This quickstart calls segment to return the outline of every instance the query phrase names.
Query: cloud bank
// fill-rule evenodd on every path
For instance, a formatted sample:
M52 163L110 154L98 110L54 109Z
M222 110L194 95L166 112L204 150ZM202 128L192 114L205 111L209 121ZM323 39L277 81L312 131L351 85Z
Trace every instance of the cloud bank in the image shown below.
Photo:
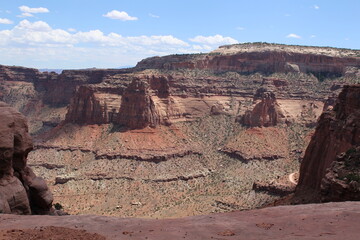
M225 37L221 35L207 36L196 36L188 41L180 39L172 35L158 35L124 36L118 33L112 32L106 34L98 29L87 31L79 31L71 28L66 30L62 29L54 29L47 23L43 21L30 21L26 19L21 21L11 29L0 31L0 52L2 52L2 57L0 64L21 65L27 66L30 61L33 65L29 67L46 68L74 68L97 67L114 67L134 65L139 61L144 58L157 55L164 55L178 53L190 53L211 51L220 45L237 43L237 40L230 37Z

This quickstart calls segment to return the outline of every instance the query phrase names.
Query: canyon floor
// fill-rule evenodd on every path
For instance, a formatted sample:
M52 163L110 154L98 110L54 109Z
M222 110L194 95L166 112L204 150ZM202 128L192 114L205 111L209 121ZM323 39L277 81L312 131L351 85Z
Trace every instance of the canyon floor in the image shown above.
M358 240L360 235L358 224L360 217L360 202L342 202L340 203L312 204L304 205L271 207L257 210L243 211L238 211L226 213L162 220L133 218L120 218L90 215L66 216L32 216L0 215L0 239L6 240L45 239L61 240L80 239L98 240L113 239L155 239L159 240L178 239L189 239L193 240L202 239L244 239L248 240L269 239L324 239L328 240L337 239Z

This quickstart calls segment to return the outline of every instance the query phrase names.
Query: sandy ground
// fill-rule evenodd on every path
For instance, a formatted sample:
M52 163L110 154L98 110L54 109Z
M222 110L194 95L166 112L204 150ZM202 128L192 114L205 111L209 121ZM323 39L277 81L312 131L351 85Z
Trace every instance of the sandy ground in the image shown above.
M247 211L218 214L172 219L155 220L151 219L121 218L88 215L66 216L59 217L49 216L32 216L0 215L0 239L8 240L29 239L144 239L168 239L189 239L193 240L202 239L296 239L344 239L351 240L360 239L360 229L358 224L360 219L360 202L345 202L341 203L313 204L304 205L271 207L263 209Z

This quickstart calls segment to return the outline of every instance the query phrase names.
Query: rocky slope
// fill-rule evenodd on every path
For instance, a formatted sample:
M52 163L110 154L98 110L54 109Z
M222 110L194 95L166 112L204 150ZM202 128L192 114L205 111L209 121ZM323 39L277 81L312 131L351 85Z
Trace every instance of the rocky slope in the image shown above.
M31 134L35 137L35 150L29 154L33 170L44 176L55 196L55 202L60 202L70 213L93 213L110 215L160 217L183 216L252 208L268 204L280 196L252 189L255 182L268 183L283 179L297 170L304 151L328 96L340 92L343 84L359 82L359 51L329 48L314 48L268 44L243 44L222 47L212 53L197 55L173 55L142 60L134 69L108 69L67 70L60 73L40 73L36 70L5 66L1 67L7 74L0 75L0 98L20 110L29 118Z
M27 159L28 153L33 149L32 141L28 133L28 129L25 117L17 111L0 101L0 213L31 214L48 214L52 209L53 196L49 190L44 179L36 176L32 170L27 164Z

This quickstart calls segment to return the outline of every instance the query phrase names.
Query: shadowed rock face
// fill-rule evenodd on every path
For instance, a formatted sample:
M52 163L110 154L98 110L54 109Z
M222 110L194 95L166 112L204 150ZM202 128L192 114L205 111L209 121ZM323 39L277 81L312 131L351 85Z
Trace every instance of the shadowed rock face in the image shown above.
M338 155L336 161L332 162L331 166L327 170L326 174L321 183L321 202L340 201L360 201L360 145L356 148L351 148L346 152Z
M320 192L321 182L325 175L326 169L330 167L331 163L336 160L337 155L347 150L360 144L360 85L354 85L350 86L345 86L343 90L340 94L336 105L333 110L325 112L320 117L316 131L307 149L303 160L301 164L299 183L296 190L296 196L303 196L307 195L307 199L303 199L306 201L318 201Z
M39 214L48 213L51 209L53 198L45 182L42 178L36 176L33 172L27 165L27 156L33 147L31 138L28 132L28 128L25 117L17 111L0 101L0 213L30 214L32 213Z
M253 127L259 127L263 126L267 127L271 126L275 126L285 117L281 110L276 100L274 93L264 88L259 88L254 97L255 106L252 111L247 111L244 116L243 123L248 126Z

